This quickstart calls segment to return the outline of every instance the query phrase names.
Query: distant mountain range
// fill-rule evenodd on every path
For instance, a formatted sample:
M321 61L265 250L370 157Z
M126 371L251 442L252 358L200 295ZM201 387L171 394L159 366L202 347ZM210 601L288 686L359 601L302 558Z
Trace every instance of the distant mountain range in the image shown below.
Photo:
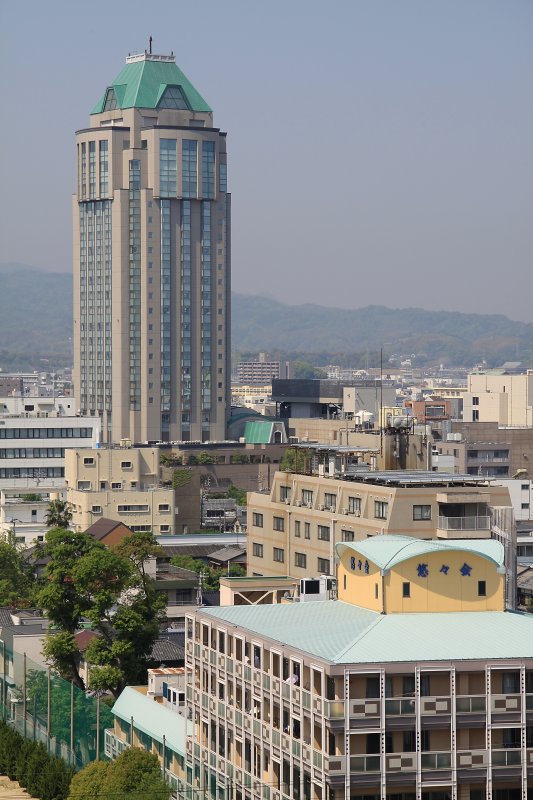
M533 353L533 325L512 321L504 316L425 311L421 309L391 309L381 306L370 306L354 310L336 309L315 305L289 305L261 296L232 294L233 348L238 353L268 352L321 364L332 363L357 364L361 357L382 347L386 354L416 355L416 363L439 363L469 366L483 358L493 367L509 359L529 362ZM47 361L55 367L69 364L72 356L72 275L63 273L50 273L23 264L0 264L0 366L3 370L47 368Z

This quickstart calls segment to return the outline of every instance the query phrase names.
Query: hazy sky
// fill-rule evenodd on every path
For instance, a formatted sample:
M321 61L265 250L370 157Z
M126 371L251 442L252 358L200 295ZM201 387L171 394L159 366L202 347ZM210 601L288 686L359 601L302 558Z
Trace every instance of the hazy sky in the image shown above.
M71 270L71 196L74 186L74 130L88 126L89 111L121 69L126 55L144 50L152 33L155 53L177 52L177 62L215 111L215 124L228 132L229 184L233 197L233 289L245 293L263 293L290 303L310 302L352 308L373 304L506 314L515 319L533 322L533 0L271 0L160 0L152 3L136 0L28 0L0 0L0 66L2 77L0 261L17 261L57 271Z

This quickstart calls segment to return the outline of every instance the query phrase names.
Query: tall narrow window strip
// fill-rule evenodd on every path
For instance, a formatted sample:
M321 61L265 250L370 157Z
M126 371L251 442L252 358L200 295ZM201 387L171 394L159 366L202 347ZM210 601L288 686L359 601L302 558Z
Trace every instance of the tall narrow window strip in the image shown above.
M175 197L177 185L177 142L173 139L160 139L160 152L160 163L159 167L160 171L160 193L161 197Z
M202 141L202 197L205 199L214 199L215 183L215 143L212 141Z
M108 140L103 140L99 142L99 193L101 198L106 198L108 194Z
M197 198L197 140L182 139L182 196L185 198Z

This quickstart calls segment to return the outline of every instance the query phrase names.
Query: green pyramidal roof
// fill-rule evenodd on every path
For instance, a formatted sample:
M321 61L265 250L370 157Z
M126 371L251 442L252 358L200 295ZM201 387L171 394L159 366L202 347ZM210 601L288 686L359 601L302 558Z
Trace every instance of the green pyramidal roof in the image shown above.
M212 110L176 64L173 56L160 56L148 54L128 57L125 66L93 109L91 114L98 114L103 112L106 105L106 100L111 93L113 100L113 108L123 109L130 108L157 108L169 87L178 87L187 107L192 111L208 113Z

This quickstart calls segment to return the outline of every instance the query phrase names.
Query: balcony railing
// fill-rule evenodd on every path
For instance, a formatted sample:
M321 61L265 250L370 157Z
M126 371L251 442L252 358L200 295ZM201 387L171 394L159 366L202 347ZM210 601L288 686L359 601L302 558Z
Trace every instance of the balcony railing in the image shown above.
M485 696L458 696L456 699L456 709L457 713L485 713L486 709L486 700Z
M474 516L454 517L438 516L438 527L440 530L463 531L490 530L490 516Z
M425 752L421 754L421 766L422 770L438 770L442 769L447 770L451 769L451 753L447 751L441 752Z
M391 716L398 716L413 715L415 712L415 700L412 698L401 698L387 699L385 702L386 715Z
M494 714L503 714L511 712L519 712L521 707L521 698L520 694L493 694L491 697L491 709Z
M359 756L350 756L350 769L352 773L379 773L381 770L381 755L361 755Z
M516 749L509 748L501 750L492 750L492 764L493 768L512 766L521 766L521 749Z

